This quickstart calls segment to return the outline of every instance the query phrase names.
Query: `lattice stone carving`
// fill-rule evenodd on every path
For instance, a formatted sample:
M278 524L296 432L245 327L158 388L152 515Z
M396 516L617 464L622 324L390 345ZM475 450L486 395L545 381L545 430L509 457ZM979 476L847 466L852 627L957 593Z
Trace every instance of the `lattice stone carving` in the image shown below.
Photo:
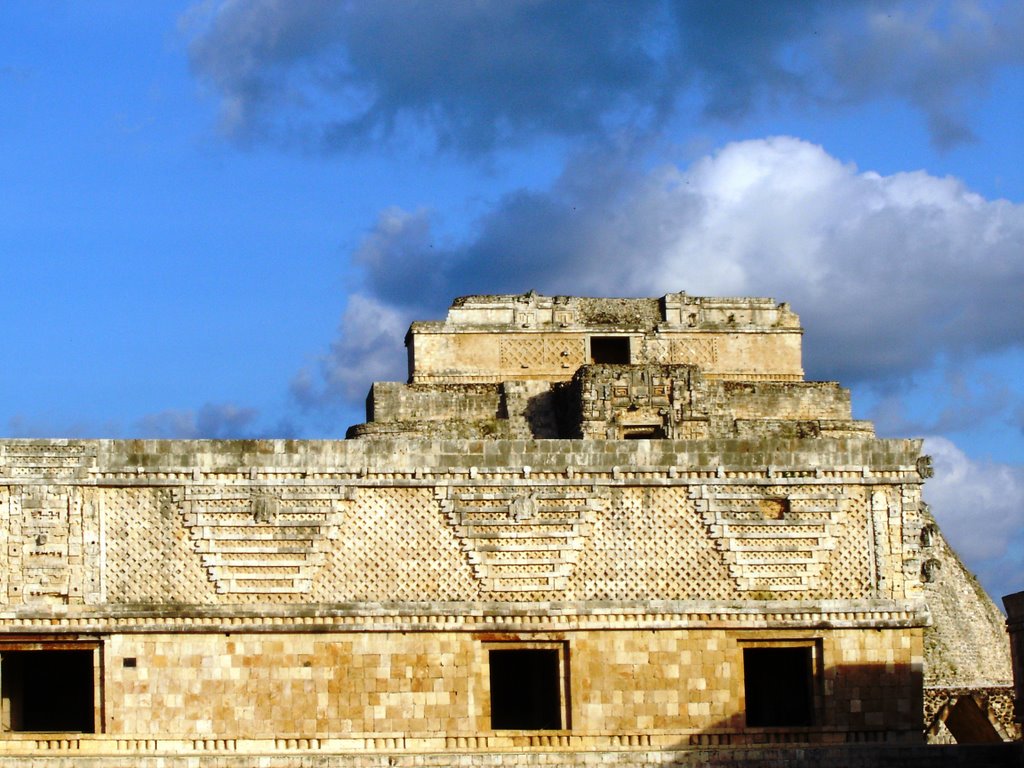
M848 487L842 503L844 511L843 522L836 532L835 548L831 557L825 565L822 571L819 597L835 599L863 599L873 597L875 588L873 570L873 542L869 533L868 518L868 501L864 486Z
M843 517L842 504L844 490L838 486L789 486L771 487L705 486L691 491L712 539L728 565L730 574L742 592L808 592L818 589L823 568L830 558Z
M209 604L217 601L215 589L195 552L180 509L182 493L179 488L116 487L96 489L97 502L103 512L105 536L104 583L106 599L113 603L162 604L166 603Z
M717 340L703 335L694 335L681 338L674 338L671 343L670 358L671 363L692 364L701 367L713 366L718 360L718 351Z
M631 488L613 489L608 509L598 517L593 535L588 541L573 581L580 599L597 600L638 600L659 599L726 600L739 598L739 594L720 553L710 544L703 520L696 512L686 486Z
M308 594L311 588L313 577L323 564L326 549L335 538L343 509L353 496L343 488L228 488L186 487L181 508L196 551L220 594Z
M73 477L89 459L94 448L86 444L70 444L59 442L53 443L33 442L7 444L0 447L0 465L4 466L6 476L17 478L32 478L65 479Z
M512 487L498 488L438 488L441 505L485 592L548 592L565 590L587 538L592 532L594 515L605 507L606 498L589 487L544 486Z
M433 487L386 487L381 488L357 488L355 500L344 516L339 531L339 539L314 583L311 597L318 602L359 601L458 601L479 599L480 587L459 545L454 531L439 508Z
M574 370L585 363L585 347L583 337L551 338L536 335L535 337L507 338L501 339L499 350L501 367L506 370L519 368L538 369L567 369Z

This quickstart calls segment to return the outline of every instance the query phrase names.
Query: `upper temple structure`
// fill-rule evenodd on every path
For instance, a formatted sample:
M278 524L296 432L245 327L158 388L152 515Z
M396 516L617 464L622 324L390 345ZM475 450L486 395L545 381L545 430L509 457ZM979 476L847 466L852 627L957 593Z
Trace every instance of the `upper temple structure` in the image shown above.
M919 440L878 438L869 422L852 419L849 392L836 383L804 381L799 319L787 306L765 298L700 298L677 292L655 300L551 297L529 294L457 298L443 322L416 322L407 335L409 381L374 383L367 398L367 422L349 428L347 441L5 440L0 449L0 767L57 751L86 766L199 764L288 766L567 765L829 765L968 764L942 744L976 742L983 763L1016 765L1002 743L1016 736L1007 638L1001 615L946 544L920 495L932 468Z
M530 295L519 296L468 296L455 301L445 322L414 322L406 339L409 358L409 384L374 383L368 399L368 423L351 428L349 437L410 436L464 438L574 438L586 440L661 438L676 440L758 437L873 436L870 423L851 421L849 393L834 383L804 382L801 364L801 330L796 314L770 299L739 298L711 299L672 293L660 299L602 299Z

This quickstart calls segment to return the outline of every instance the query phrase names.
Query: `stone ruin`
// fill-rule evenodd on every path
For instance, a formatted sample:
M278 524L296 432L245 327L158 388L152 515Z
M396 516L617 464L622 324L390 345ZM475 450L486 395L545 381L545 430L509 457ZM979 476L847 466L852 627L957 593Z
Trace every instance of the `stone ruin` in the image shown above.
M852 419L849 392L836 383L803 379L800 320L785 304L754 298L590 299L530 294L457 298L443 322L414 322L407 337L409 380L374 383L367 400L367 422L350 428L346 441L0 440L0 766L58 752L79 765L251 765L353 766L402 765L752 765L772 758L793 764L896 765L923 754L925 742L994 742L1020 736L1012 717L1008 645L1001 616L943 540L920 495L931 468L918 440L878 439L870 423Z

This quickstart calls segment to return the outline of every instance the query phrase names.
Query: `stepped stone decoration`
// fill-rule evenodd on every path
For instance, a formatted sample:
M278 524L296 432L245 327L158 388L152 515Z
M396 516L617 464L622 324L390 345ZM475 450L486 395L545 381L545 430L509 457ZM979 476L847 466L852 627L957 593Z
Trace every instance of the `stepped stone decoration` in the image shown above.
M842 507L844 489L836 486L802 488L774 487L750 487L720 491L713 486L693 488L691 494L717 549L722 552L739 589L745 592L801 592L817 590L823 568L832 556L838 527L844 522Z
M919 439L878 439L870 422L853 419L849 392L836 383L803 380L800 321L788 306L767 298L666 296L608 299L530 294L458 297L443 320L413 323L406 337L409 378L371 386L365 423L350 427L344 440L0 440L0 768L57 759L91 768L151 765L397 766L628 765L936 765L924 743L1015 739L1003 617L949 549L921 497L932 470ZM983 748L950 763L1013 764L1019 753Z
M180 508L197 553L220 594L308 594L314 577L324 563L326 552L336 538L341 515L350 496L346 497L346 489L312 490L301 488L230 488L186 487L181 496Z
M464 490L449 487L439 489L441 507L451 524L483 590L489 592L556 592L564 590L582 551L585 538L592 533L594 514L604 509L606 500L588 488L557 487L532 489L514 487Z

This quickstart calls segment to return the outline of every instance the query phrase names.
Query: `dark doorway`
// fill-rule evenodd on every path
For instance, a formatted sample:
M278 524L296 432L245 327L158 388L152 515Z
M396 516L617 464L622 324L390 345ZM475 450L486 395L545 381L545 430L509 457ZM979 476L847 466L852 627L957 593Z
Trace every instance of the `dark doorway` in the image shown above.
M813 664L811 647L776 647L772 648L744 648L743 655L747 727L796 726L809 726L813 724Z
M0 693L2 697L6 729L12 731L31 731L94 732L93 650L38 650L34 651L3 651L0 655Z
M625 427L622 437L627 440L652 439L666 439L665 430L659 426L641 426L639 427Z
M491 729L540 730L562 729L561 702L561 689L559 677L559 653L557 649L517 649L497 650L489 650L491 709Z
M629 337L621 336L591 336L590 343L591 364L630 364L630 350Z

